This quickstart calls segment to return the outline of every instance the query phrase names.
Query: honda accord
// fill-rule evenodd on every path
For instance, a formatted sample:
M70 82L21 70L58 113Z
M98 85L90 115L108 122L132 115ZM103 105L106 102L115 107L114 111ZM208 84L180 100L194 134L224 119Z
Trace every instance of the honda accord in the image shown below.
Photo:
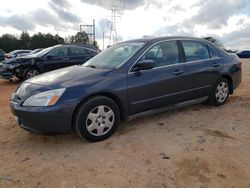
M46 73L27 80L18 87L11 97L10 104L11 110L20 126L25 129L32 132L47 133L66 133L73 129L82 138L92 141L99 141L107 138L112 135L121 120L122 120L157 110L207 101L212 105L218 106L222 105L227 101L228 97L241 82L241 63L238 57L229 55L229 54L208 41L202 39L186 37L163 37L159 38L151 38L134 40L122 42L114 45L88 61L82 65L78 65Z

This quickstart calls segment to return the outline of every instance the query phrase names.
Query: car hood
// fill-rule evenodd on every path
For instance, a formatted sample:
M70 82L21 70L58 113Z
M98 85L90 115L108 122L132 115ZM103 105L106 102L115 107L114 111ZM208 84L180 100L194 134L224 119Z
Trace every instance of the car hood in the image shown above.
M77 65L65 68L64 68L46 73L27 80L26 82L38 85L44 86L49 89L63 88L67 88L72 87L78 85L93 85L96 83L98 83L104 79L112 70L104 69L98 69L82 66Z
M3 64L8 64L19 63L26 62L28 60L36 58L37 57L33 54L31 55L24 56L13 58L12 58L2 61Z
M16 61L17 58L9 58L11 59L7 59L1 62L4 64L10 64Z

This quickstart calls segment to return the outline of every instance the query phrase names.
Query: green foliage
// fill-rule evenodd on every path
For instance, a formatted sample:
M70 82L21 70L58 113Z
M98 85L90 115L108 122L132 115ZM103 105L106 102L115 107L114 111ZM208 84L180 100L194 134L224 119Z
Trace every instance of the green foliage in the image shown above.
M74 35L66 37L65 39L61 37L57 34L53 35L49 33L46 34L39 32L30 37L29 33L27 31L23 31L20 36L18 36L10 34L3 34L0 38L0 49L4 50L5 52L9 52L18 49L31 49L31 50L39 48L44 48L52 46L59 44L67 43L72 44L87 44L91 45L92 44L98 49L100 48L99 47L96 41L94 41L94 45L92 41L90 41L89 36L84 32L79 32Z
M75 39L74 43L77 44L87 44L89 42L89 38L87 34L84 32L79 32L75 35Z
M50 33L45 34L38 32L40 33L35 34L32 36L29 35L29 33L24 31L24 32L21 33L20 37L18 36L13 35L9 34L3 34L0 38L0 49L2 49L6 52L9 52L18 49L31 49L44 48L59 44L63 44L64 43L64 39L57 34L55 35L50 34Z
M19 48L21 45L20 39L19 41L15 35L7 34L3 34L0 38L0 49L2 49L6 52L12 51L16 49L18 49L15 47L18 47Z

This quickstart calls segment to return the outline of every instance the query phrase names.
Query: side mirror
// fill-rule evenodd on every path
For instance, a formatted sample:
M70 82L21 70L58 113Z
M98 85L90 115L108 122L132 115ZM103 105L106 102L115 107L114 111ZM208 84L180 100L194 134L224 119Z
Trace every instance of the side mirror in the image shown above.
M139 61L133 68L133 71L148 70L154 68L156 63L155 62L154 60L143 60Z
M47 55L46 58L47 59L49 60L53 58L55 56Z

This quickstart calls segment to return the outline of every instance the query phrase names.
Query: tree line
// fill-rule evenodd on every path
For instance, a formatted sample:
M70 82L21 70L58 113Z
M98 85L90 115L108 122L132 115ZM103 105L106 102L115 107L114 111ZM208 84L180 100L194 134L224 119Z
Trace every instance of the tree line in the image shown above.
M5 52L9 52L18 49L31 49L31 50L39 48L45 48L59 44L69 43L70 44L93 44L86 33L84 32L79 32L74 35L63 38L57 34L53 35L49 33L43 33L39 32L31 36L28 32L24 31L19 35L7 34L3 34L0 38L0 49L4 50ZM98 47L97 42L95 40L94 45L97 49Z

